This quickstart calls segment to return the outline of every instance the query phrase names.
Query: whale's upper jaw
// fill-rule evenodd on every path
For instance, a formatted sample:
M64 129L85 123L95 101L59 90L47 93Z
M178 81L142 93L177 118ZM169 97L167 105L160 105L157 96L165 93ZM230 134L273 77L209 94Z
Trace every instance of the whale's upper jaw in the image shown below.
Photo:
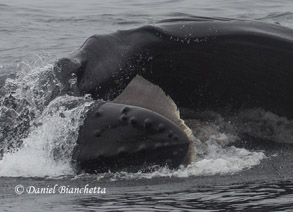
M136 171L150 167L154 165L167 165L173 168L185 163L187 159L189 148L189 140L185 133L173 122L155 112L139 107L107 102L105 103L97 102L89 111L83 125L80 130L76 148L74 152L73 158L77 163L78 167L87 172L91 173L95 172L118 171L124 170L131 171Z

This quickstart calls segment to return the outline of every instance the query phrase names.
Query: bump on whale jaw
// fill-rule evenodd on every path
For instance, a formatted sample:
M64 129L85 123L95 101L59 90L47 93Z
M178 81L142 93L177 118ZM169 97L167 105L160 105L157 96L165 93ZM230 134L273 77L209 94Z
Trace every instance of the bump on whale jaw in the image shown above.
M54 95L52 96L52 100L53 99L58 96L66 94L75 96L79 96L82 94L81 93L76 83L71 83L77 79L75 78L79 79L77 75L82 71L80 71L83 67L79 61L67 58L63 58L61 59L60 59L56 62L53 70L54 74L58 80L62 83L62 88L59 90L54 91Z
M142 170L155 165L159 165L163 166L167 165L171 168L175 168L184 163L188 160L189 141L185 133L173 122L155 112L139 107L107 102L97 102L89 111L83 125L80 129L77 145L73 154L73 159L76 163L78 168L89 173L126 170L127 171L135 171Z

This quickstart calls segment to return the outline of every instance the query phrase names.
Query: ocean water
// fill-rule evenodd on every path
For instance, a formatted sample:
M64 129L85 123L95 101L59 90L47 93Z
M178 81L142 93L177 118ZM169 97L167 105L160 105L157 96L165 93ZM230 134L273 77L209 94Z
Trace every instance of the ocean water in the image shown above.
M197 139L196 158L191 165L174 170L163 166L150 173L128 173L124 172L114 173L103 173L95 175L81 174L77 175L70 162L71 153L76 141L78 128L82 123L85 113L93 101L90 97L61 96L50 102L49 100L54 91L62 86L52 73L53 62L78 48L92 34L104 34L154 23L167 18L179 18L195 16L222 17L238 18L279 24L293 28L293 2L289 0L279 1L272 0L264 1L201 0L197 1L187 0L177 1L173 0L157 1L86 0L82 1L72 0L0 0L0 148L1 152L0 169L0 211L125 211L129 210L144 211L293 211L293 121L259 108L241 111L237 114L219 114L212 111L202 111L195 114L193 119L185 121L192 128ZM97 187L105 188L106 193L90 194L69 192L73 188L83 188L87 185L92 188ZM68 189L62 193L60 189L63 185ZM48 192L55 187L55 193ZM43 189L43 193L36 188Z

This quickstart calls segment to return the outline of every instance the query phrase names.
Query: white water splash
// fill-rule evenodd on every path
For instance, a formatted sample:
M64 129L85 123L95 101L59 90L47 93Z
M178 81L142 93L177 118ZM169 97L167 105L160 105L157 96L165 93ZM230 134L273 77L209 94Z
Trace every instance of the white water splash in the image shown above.
M221 133L214 124L210 123L206 124L202 123L197 130L201 130L201 139L205 139L207 140L198 141L195 150L198 157L191 164L186 167L182 166L178 169L173 170L166 167L160 168L153 172L149 173L138 172L136 173L129 173L125 172L113 173L108 174L111 181L115 181L119 179L150 179L156 177L175 177L184 178L192 176L209 176L219 174L221 175L226 174L233 174L241 171L245 169L249 169L260 164L261 160L267 158L263 152L256 152L247 150L243 148L237 148L234 146L225 146L239 138L236 136L229 134ZM97 178L103 178L103 175L98 175Z
M88 97L78 97L63 95L51 100L52 95L56 88L61 88L61 85L55 77L53 71L53 65L46 63L48 57L39 57L32 63L21 63L19 72L16 78L6 80L6 84L1 90L4 94L1 100L0 117L2 120L0 127L2 132L1 137L3 157L0 161L0 176L25 177L53 177L63 175L75 174L71 165L71 155L77 139L79 127L83 122L84 116L88 108L92 104L92 99Z
M140 172L134 173L130 173L122 172L118 173L114 173L110 180L114 181L118 179L149 179L156 177L175 177L184 178L192 176L209 176L219 174L233 174L237 172L241 171L245 169L249 169L259 164L261 160L265 158L264 153L260 152L251 152L245 149L232 147L227 149L217 149L217 145L210 145L209 148L216 148L216 152L211 153L205 158L199 161L194 162L186 167L181 166L179 169L175 170L170 169L167 167L163 167L153 172L149 173L144 173ZM97 177L100 178L100 176Z
M0 176L11 176L16 177L20 176L25 177L44 177L48 176L52 177L56 176L74 174L74 172L71 166L71 154L76 142L78 135L78 131L87 109L91 104L87 99L77 97L63 96L54 100L43 113L37 122L37 126L32 129L28 136L23 141L23 146L19 149L13 152L6 153L0 163ZM73 109L65 106L69 104L74 105Z

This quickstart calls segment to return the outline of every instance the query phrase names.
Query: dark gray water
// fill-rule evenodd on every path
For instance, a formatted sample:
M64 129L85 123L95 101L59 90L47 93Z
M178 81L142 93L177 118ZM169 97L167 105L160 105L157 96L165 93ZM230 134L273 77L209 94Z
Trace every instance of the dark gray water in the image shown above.
M202 142L208 143L205 156L196 160L191 166L177 170L162 168L151 173L106 173L98 175L76 175L70 164L70 152L75 143L76 134L82 115L92 100L85 97L78 98L66 96L60 97L46 107L46 101L56 82L51 73L53 61L76 49L92 34L105 34L121 29L127 29L153 23L163 19L195 16L228 17L258 20L293 27L293 2L289 0L277 1L273 0L265 1L202 0L198 1L188 0L177 1L173 0L157 1L86 0L82 1L74 0L0 0L0 70L1 102L12 98L21 108L11 109L11 105L0 105L0 141L13 146L21 140L25 146L17 152L7 153L0 161L0 211L125 211L129 210L142 211L293 211L293 122L261 109L240 112L236 117L230 116L224 117L219 114L209 114L209 121L197 119L187 121ZM30 186L38 188L51 188L55 185L81 188L88 184L92 187L106 187L106 194L28 194L26 190L21 194L16 194L14 186L21 185L26 189ZM32 117L26 111L34 112L34 125L30 127L26 120ZM65 153L57 158L52 156L53 152L66 149ZM16 78L7 80L4 87L4 80L16 74ZM71 108L64 107L69 103L75 106ZM2 121L9 116L10 123ZM219 140L224 141L225 145L218 145ZM63 113L65 118L55 114ZM243 134L250 135L244 139ZM16 127L21 130L13 131Z

